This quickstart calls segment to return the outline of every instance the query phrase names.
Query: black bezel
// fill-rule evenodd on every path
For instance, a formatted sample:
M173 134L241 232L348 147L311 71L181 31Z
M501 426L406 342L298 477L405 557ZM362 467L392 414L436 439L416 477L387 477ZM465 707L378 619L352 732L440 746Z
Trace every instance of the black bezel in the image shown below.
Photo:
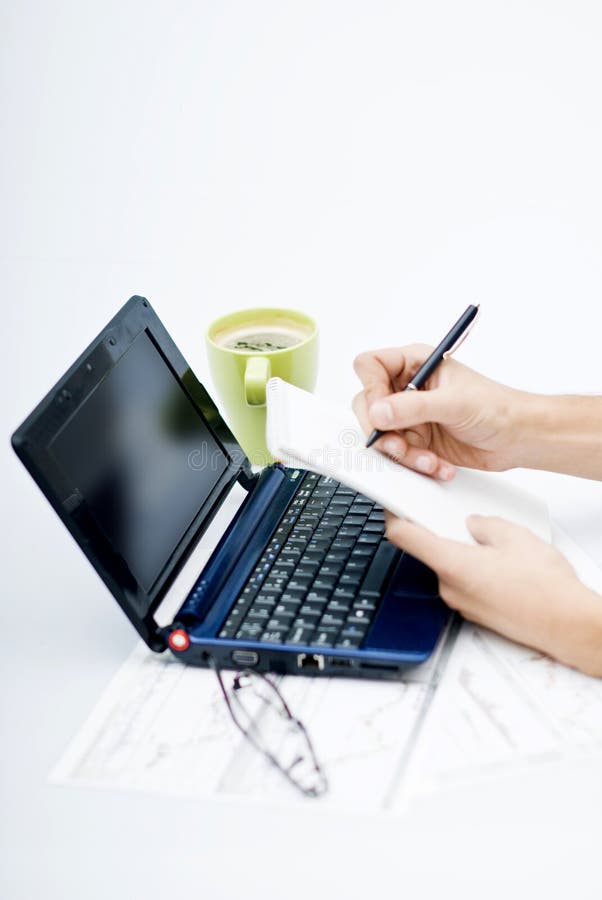
M165 641L154 618L154 614L179 571L237 479L247 486L253 478L247 457L224 421L208 393L197 379L148 301L133 295L15 432L12 437L13 448L54 509L86 555L140 635L152 650L165 650ZM146 331L207 423L215 438L224 450L228 464L148 593L142 589L128 568L123 558L116 553L86 510L86 504L65 481L48 449L54 437L74 412L115 365L142 331Z

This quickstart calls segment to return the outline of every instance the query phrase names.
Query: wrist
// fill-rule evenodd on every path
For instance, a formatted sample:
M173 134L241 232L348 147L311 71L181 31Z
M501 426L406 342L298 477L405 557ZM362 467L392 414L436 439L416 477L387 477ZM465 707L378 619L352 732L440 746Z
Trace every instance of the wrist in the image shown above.
M562 662L594 677L602 677L602 597L577 580L566 587L572 602L567 610L565 621L561 623L555 641L556 647L552 649L552 654Z
M560 472L590 478L602 479L602 396L572 396L568 395L552 396L516 392L513 413L513 429L514 443L512 454L514 466Z
M549 398L544 396L517 390L511 390L511 394L507 399L507 416L509 440L508 455L510 467L519 468L535 468L540 455L540 448L543 424L546 417L545 401Z

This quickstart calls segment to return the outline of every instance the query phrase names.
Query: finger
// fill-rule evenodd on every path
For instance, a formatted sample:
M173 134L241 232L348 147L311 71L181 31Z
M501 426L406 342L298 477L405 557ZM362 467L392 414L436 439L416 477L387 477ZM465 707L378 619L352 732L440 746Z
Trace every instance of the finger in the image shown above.
M461 574L466 567L472 565L470 550L474 549L459 542L439 537L429 530L410 521L393 516L387 516L386 523L386 537L392 542L433 569L441 577L448 581L453 582L457 574Z
M443 481L450 481L455 475L455 467L424 446L424 439L413 431L403 435L396 432L387 432L376 444L377 449L382 452L394 461L420 473L429 475ZM362 391L353 398L352 404L353 410L358 419L363 430L366 435L371 434L372 428L368 415L367 397L366 392Z
M407 435L403 438L395 432L388 432L374 445L395 462L420 473L428 475L443 481L449 481L454 477L456 472L455 467L439 457L433 452L423 447L415 446L409 443Z
M408 448L407 441L399 433L393 432L378 441L378 449L397 462L402 462L406 454ZM366 392L362 391L353 398L352 404L353 410L356 415L365 434L368 435L373 431L368 415L368 408ZM428 471L433 471L436 467L436 461L432 466L429 459Z
M393 394L385 399L378 399L368 407L368 414L373 427L380 430L404 429L427 423L435 423L447 425L457 425L467 418L468 412L464 398L456 392L438 388L425 391L403 391Z
M478 543L482 545L501 547L512 545L534 536L530 530L500 517L494 516L471 515L467 518L466 523L468 530Z
M364 390L354 396L352 403L352 408L365 434L369 435L373 430L368 413L368 405L366 393Z
M386 388L386 395L399 388L400 382L404 387L433 350L430 346L421 344L415 344L400 348L384 348L359 354L354 361L354 369L364 386L371 391L380 387Z

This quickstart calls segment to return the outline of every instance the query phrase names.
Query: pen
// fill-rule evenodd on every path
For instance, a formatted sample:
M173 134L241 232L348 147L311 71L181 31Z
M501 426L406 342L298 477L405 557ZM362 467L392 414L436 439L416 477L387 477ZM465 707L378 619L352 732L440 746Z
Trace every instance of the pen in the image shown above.
M403 390L419 390L433 373L442 360L452 355L469 333L470 327L474 322L479 311L479 305L470 305L419 369L412 379ZM385 432L373 430L366 443L366 447L372 446Z

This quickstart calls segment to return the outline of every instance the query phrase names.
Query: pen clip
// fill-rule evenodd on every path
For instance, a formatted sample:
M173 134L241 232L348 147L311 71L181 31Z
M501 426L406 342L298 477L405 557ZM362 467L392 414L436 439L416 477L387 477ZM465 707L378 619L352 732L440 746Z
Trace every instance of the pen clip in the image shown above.
M480 315L480 306L474 318L466 330L462 334L451 348L443 353L443 359L447 359L453 355L464 341L473 328L475 323L478 319Z

